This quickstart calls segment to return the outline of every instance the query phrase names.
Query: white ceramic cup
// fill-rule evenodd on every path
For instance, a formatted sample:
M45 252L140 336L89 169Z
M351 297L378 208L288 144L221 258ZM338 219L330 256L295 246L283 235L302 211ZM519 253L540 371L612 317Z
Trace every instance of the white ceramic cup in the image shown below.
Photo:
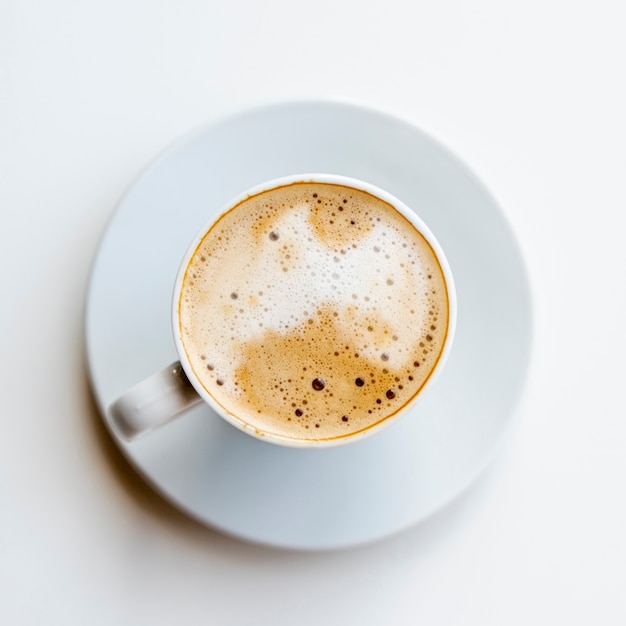
M230 202L212 219L204 226L189 246L182 260L174 286L172 304L172 325L175 344L179 360L134 386L114 402L109 408L109 414L114 427L123 438L130 441L139 437L179 416L196 404L204 402L225 420L246 433L268 442L294 447L326 447L350 443L371 435L393 423L408 412L434 382L444 365L450 352L456 325L457 301L451 270L440 245L426 224L404 203L387 192L368 183L343 176L327 174L303 174L271 180L246 191ZM447 290L449 312L447 333L441 353L428 378L418 393L395 414L380 422L353 434L332 439L312 440L294 439L263 431L253 424L246 423L217 403L206 390L194 374L181 339L179 317L179 301L185 273L195 251L205 235L222 216L250 196L298 182L314 182L340 185L367 192L391 205L419 231L434 251L443 273Z

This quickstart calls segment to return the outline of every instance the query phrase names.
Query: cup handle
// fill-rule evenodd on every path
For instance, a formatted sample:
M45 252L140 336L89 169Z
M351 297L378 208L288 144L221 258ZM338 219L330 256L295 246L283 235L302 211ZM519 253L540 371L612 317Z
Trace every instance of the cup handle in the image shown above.
M176 361L168 367L154 374L128 390L109 407L108 414L115 429L125 440L130 441L170 421L202 400L189 381L180 363Z

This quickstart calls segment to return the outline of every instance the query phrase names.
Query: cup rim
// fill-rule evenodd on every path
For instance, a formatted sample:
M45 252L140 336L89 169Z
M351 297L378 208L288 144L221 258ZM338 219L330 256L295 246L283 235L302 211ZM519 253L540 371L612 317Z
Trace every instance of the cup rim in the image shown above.
M268 180L251 187L223 205L212 218L208 219L197 232L184 253L177 272L172 295L171 314L172 329L178 358L189 381L202 400L221 417L238 429L258 439L287 447L302 448L324 448L341 446L368 438L403 418L420 399L440 374L451 351L457 323L457 296L452 272L445 254L436 237L421 217L400 199L383 189L360 179L337 174L319 173L306 173L285 176ZM269 190L294 184L309 183L335 184L350 187L370 194L389 204L415 226L433 250L442 270L448 298L448 324L444 345L434 366L422 386L412 398L396 412L373 425L351 434L329 439L296 439L262 430L238 417L217 402L198 379L188 358L180 333L180 295L188 266L198 247L210 229L229 211L249 198Z

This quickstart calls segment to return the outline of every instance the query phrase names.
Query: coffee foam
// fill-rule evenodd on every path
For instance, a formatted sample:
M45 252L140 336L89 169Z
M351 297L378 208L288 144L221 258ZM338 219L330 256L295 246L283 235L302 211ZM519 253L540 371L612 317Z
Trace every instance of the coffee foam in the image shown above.
M297 183L249 197L221 217L200 242L185 272L179 304L180 336L193 371L207 392L230 414L254 429L293 439L333 439L364 430L394 414L420 391L440 356L447 332L448 306L445 280L433 249L412 224L393 207L363 191L337 185L318 183Z

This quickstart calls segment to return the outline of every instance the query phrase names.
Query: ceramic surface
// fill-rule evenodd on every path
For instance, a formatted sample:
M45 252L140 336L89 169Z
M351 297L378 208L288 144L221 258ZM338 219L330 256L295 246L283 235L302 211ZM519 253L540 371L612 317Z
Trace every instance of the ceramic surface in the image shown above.
M94 264L87 301L86 327L88 359L92 384L105 421L105 408L129 387L177 358L170 325L170 302L178 265L191 239L221 206L245 189L270 179L303 172L325 172L363 179L389 191L410 206L429 225L445 251L455 279L458 299L458 324L452 353L440 378L407 416L373 438L339 448L302 450L266 444L239 431L202 406L140 440L127 444L111 433L124 454L153 487L176 506L207 525L250 541L296 549L322 549L346 547L378 539L418 522L461 493L486 465L513 416L522 390L529 359L531 336L530 294L523 260L503 213L478 179L449 151L409 123L369 108L336 102L288 102L248 110L198 130L176 143L147 168L121 201L103 237Z

